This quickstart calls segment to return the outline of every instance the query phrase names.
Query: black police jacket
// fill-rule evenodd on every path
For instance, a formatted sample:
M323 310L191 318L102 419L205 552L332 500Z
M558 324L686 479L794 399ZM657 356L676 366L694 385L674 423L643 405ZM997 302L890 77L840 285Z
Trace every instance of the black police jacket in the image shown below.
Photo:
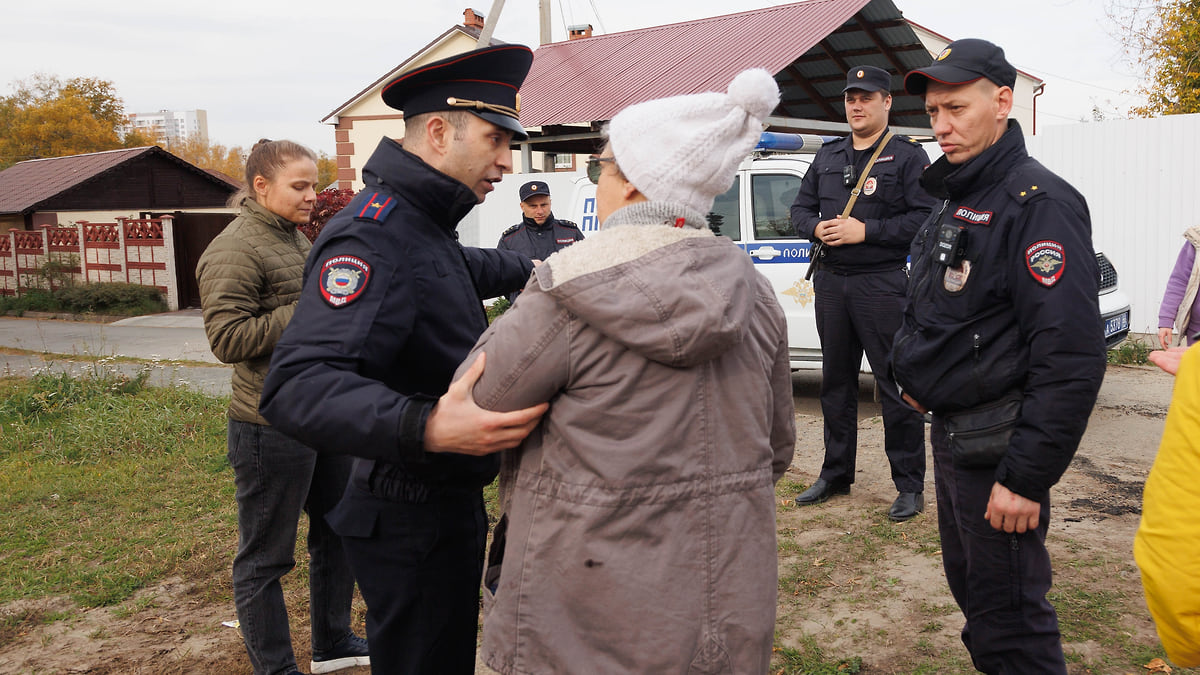
M1040 499L1059 479L1074 455L1094 404L1106 368L1105 347L1097 297L1099 274L1091 239L1090 216L1083 196L1027 154L1019 125L1011 120L1004 136L977 157L958 167L941 158L922 175L921 184L944 201L917 234L912 246L912 266L903 323L893 344L892 365L896 380L906 394L936 414L955 412L995 400L1010 390L1023 391L1023 407L1007 453L995 472L998 482L1029 499ZM940 226L966 231L965 264L947 267L934 260Z
M904 266L913 237L930 212L935 202L919 184L921 172L929 165L928 155L918 143L904 136L894 136L876 161L850 214L866 224L865 241L858 244L824 248L819 262L824 269L842 273L858 273L896 270ZM875 144L860 158L855 170L854 182L847 187L843 179L843 168L854 163L853 139L848 136L821 147L801 182L801 187L791 208L791 221L797 235L815 241L814 231L818 222L833 218L842 212L861 173L874 150Z
M503 232L497 244L498 249L515 251L531 259L541 260L584 237L576 224L570 221L556 219L551 212L546 220L541 226L529 217L523 218L522 222L509 228Z
M488 324L480 298L497 296L523 286L533 268L527 259L511 252L463 247L457 242L456 224L477 203L474 193L462 183L439 172L389 138L383 139L363 169L365 188L326 224L307 258L304 287L295 313L275 349L259 407L264 417L282 431L323 452L336 452L387 462L385 479L435 486L478 487L490 482L498 470L497 458L424 452L424 425L437 398L447 390L453 374Z

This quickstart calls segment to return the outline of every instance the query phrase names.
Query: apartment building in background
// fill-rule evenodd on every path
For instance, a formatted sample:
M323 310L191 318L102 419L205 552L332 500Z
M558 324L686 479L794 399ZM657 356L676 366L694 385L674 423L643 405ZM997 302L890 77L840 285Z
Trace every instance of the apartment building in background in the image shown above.
M181 142L196 138L203 142L208 143L207 112L198 108L197 110L160 110L156 112L140 112L127 114L127 129L138 131L152 138L160 145L168 146L174 142Z

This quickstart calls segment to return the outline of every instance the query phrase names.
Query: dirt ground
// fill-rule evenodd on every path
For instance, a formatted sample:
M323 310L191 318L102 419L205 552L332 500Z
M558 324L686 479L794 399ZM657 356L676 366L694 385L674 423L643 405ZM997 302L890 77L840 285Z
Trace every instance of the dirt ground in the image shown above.
M796 508L782 489L779 513L781 586L776 641L788 648L818 647L827 660L861 656L863 673L970 672L969 661L957 636L962 624L940 569L931 460L926 485L927 513L908 523L893 525L882 516L895 495L887 471L878 406L871 400L870 377L864 377L860 407L859 468L852 494L815 507ZM1135 672L1112 655L1132 645L1156 645L1153 626L1146 612L1131 548L1139 516L1142 485L1151 465L1169 404L1173 379L1155 368L1111 366L1076 460L1054 492L1049 544L1055 565L1056 587L1083 591L1064 591L1062 602L1090 602L1098 592L1113 600L1103 611L1112 611L1111 632L1066 644L1072 674ZM251 673L238 631L221 624L235 618L229 595L227 576L211 579L169 579L117 607L79 610L62 600L0 605L0 673L224 673ZM799 445L787 480L799 489L815 480L822 456L821 421L817 399L819 374L801 373L794 377ZM304 589L286 585L293 620L293 639L301 667L308 667L307 609ZM28 608L44 614L62 611L66 618L34 626L25 623L14 630L10 619ZM359 599L355 608L361 630L362 603ZM366 667L339 672L365 675Z

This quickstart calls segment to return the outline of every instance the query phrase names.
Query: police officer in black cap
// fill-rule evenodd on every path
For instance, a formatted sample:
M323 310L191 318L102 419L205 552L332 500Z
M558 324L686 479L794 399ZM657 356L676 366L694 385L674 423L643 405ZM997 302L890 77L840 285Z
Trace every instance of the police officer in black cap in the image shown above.
M932 411L931 432L943 563L950 588L967 621L961 635L977 669L987 673L1067 673L1055 611L1045 596L1051 586L1051 564L1044 544L1050 509L1049 492L1073 459L1105 373L1105 347L1097 297L1098 276L1087 204L1078 192L1027 154L1020 125L1009 118L1017 72L999 47L984 40L966 39L952 42L929 66L911 71L904 80L908 93L922 96L943 156L923 173L921 184L941 202L912 242L912 275L902 326L894 341L893 368L905 400L921 411Z
M518 120L518 90L532 62L532 52L522 45L500 45L461 54L405 72L383 87L383 101L405 113L406 134L401 144L384 137L363 169L364 189L324 227L307 260L304 287L293 319L275 348L259 407L271 424L322 452L348 453L357 457L344 497L327 518L343 543L366 604L372 668L381 673L473 673L479 591L487 523L481 491L498 473L497 451L516 446L537 424L545 405L510 413L487 412L475 406L469 391L485 366L481 359L451 388L451 377L488 323L480 300L520 289L532 271L532 262L512 252L461 247L455 226L512 167L511 140L527 137Z
M909 137L893 135L888 128L891 76L887 71L869 65L849 69L844 94L845 113L852 135L821 147L804 177L790 214L798 235L811 239L821 251L810 264L818 266L814 278L816 324L822 347L821 403L824 421L825 455L818 480L795 499L798 505L818 504L837 494L847 494L855 478L860 364L865 351L877 384L884 423L884 446L898 495L887 515L896 522L911 519L923 510L925 465L924 425L922 417L902 402L886 364L898 326L907 282L906 260L913 235L929 213L934 201L917 184L921 171L930 163L924 149Z
M498 249L515 251L533 260L543 260L551 254L585 237L574 222L555 218L551 210L551 197L548 185L541 181L530 181L521 186L519 194L523 220L503 232L497 245ZM514 302L519 292L508 295L508 299Z

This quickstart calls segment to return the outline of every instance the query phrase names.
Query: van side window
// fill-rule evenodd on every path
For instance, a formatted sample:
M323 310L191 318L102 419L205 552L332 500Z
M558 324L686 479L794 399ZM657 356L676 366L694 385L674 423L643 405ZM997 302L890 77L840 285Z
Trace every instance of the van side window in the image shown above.
M741 239L741 225L739 200L740 190L740 176L735 176L733 184L729 190L715 198L712 210L707 215L708 226L717 236L725 236L737 242Z
M796 235L791 224L790 208L799 190L801 181L800 177L789 174L757 174L751 178L752 213L756 238L760 240L768 239L795 238Z

